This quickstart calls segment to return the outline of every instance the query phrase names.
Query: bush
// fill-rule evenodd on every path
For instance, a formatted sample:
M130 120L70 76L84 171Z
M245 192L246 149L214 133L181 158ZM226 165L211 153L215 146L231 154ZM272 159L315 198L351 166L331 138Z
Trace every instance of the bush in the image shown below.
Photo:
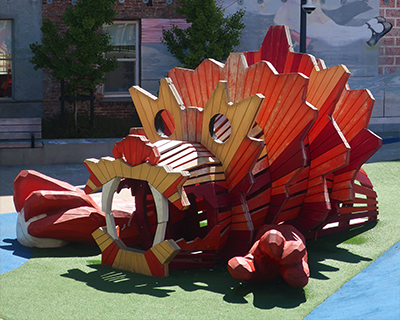
M204 59L211 58L221 61L225 61L234 48L239 46L241 42L240 37L245 26L242 20L245 12L240 10L231 15L225 16L224 11L214 0L179 0L176 12L186 18L186 22L192 24L186 29L180 29L174 25L171 30L163 30L163 42L167 47L169 52L186 68L195 69Z

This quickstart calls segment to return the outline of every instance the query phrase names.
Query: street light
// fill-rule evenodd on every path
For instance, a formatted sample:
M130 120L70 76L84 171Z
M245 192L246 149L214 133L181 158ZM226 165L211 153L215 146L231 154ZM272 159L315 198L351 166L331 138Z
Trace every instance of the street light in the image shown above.
M306 13L309 14L313 12L316 8L316 7L312 2L312 0L301 0L300 5L301 5L300 10L300 52L302 53L306 53L306 38L307 20Z

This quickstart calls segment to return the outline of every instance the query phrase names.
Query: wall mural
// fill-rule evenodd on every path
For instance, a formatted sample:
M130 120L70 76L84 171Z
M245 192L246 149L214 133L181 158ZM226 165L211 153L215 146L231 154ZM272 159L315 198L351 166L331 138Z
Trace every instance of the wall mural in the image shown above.
M328 67L344 64L348 67L352 74L349 80L350 87L354 89L369 88L376 100L372 118L392 117L389 122L395 123L394 130L398 130L400 119L400 110L398 106L400 83L400 78L398 74L383 75L379 74L379 55L383 37L391 31L392 25L383 17L379 16L379 0L312 0L317 8L313 13L307 15L307 52L324 60ZM299 52L300 6L300 0L218 0L226 14L232 14L240 9L247 11L243 18L246 26L242 34L242 44L236 51L241 52L258 50L268 29L272 25L289 25L292 40L295 51ZM182 28L188 27L184 19L142 19L141 60L141 86L150 92L157 95L159 84L159 79L167 76L167 71L178 65L178 61L170 55L166 47L161 43L162 29L178 23ZM382 126L371 128L375 131L387 130Z
M169 70L170 70L178 65L178 61L169 53L166 46L161 43L163 29L168 29L175 25L183 29L188 28L188 23L183 19L141 19L141 86L150 92L157 95L159 88L159 83L160 79L166 77Z
M338 0L334 1L314 0L313 2L316 6L316 10L307 16L307 52L323 59L329 65L344 63L353 71L362 72L364 76L377 75L379 48L375 48L379 40L392 29L392 25L383 18L378 16L379 12L379 2L375 0L368 1L364 0ZM261 44L262 36L271 24L289 26L296 52L299 40L300 18L300 0L250 0L226 1L221 3L228 15L239 9L244 9L246 13L244 19L246 26L243 38L243 44L239 51L253 50ZM371 64L371 57L374 61L374 71L370 68ZM360 52L369 57L365 58L360 58ZM255 33L254 30L261 30Z
M365 11L369 11L373 9L368 5L366 1L355 1L348 5L339 7L331 10L327 9L323 11L323 6L320 1L315 1L316 9L307 18L308 25L307 32L309 39L316 39L322 41L330 46L339 47L350 45L359 40L365 41L370 46L374 46L379 40L382 37L391 30L392 24L387 22L385 18L379 16L371 19L359 26L346 25L351 22L356 16ZM280 25L288 25L292 30L292 36L298 41L300 21L299 12L300 0L288 0L281 5L274 18L274 23Z
M324 60L328 67L343 64L347 66L352 74L349 83L352 89L366 88L370 89L376 100L375 106L372 117L396 117L397 128L400 116L400 110L396 102L399 98L400 78L398 74L388 75L380 75L378 70L379 54L383 37L391 31L392 25L383 17L379 17L379 0L312 0L317 9L312 13L307 15L307 52ZM226 14L231 14L240 9L245 10L244 21L246 26L242 34L242 45L236 50L241 52L259 49L264 36L270 25L288 25L295 51L299 52L300 26L300 0L220 0L220 4L225 10ZM380 131L379 127L373 129Z

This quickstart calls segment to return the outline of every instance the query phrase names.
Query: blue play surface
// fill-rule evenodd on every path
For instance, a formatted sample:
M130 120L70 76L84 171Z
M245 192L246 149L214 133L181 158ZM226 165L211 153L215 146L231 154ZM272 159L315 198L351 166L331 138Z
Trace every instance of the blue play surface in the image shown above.
M374 320L396 320L400 319L400 241L399 241L349 281L342 286L339 290L329 297L320 305L313 310L304 320L318 320L323 319L340 320L342 319L365 320L369 319Z
M342 286L338 291L325 300L322 304L317 307L305 318L306 320L335 319L335 320L346 319L360 320L373 319L397 320L400 319L400 241L399 241L353 278ZM28 261L32 254L32 250L19 244L16 238L16 231L17 213L9 213L7 214L0 214L0 274L5 273L21 266Z
M0 214L0 274L5 273L21 266L26 262L27 262L32 255L32 250L19 244L16 238L16 233L17 213L7 213L5 214Z

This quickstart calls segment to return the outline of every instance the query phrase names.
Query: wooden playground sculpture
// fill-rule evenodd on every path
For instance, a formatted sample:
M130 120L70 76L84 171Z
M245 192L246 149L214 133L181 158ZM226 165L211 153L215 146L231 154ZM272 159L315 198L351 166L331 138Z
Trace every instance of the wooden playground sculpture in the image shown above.
M19 240L26 245L39 245L40 240L49 240L90 242L92 236L102 251L102 263L116 268L154 276L167 276L169 268L210 267L220 261L228 261L228 269L235 278L246 280L269 280L280 274L291 286L302 287L307 284L309 275L305 240L341 231L376 220L378 215L377 196L361 165L381 147L381 139L367 129L374 102L369 90L350 90L347 82L351 72L343 65L327 68L322 61L308 55L293 52L288 28L284 26L271 26L258 52L232 53L224 64L208 58L195 70L173 68L167 78L161 80L158 99L138 86L131 87L130 92L143 127L131 129L130 134L115 145L112 157L84 160L90 176L84 191L31 171L24 171L16 178L14 199L18 213ZM135 212L112 210L113 194L127 186L134 197ZM87 195L101 189L103 194L101 208Z

